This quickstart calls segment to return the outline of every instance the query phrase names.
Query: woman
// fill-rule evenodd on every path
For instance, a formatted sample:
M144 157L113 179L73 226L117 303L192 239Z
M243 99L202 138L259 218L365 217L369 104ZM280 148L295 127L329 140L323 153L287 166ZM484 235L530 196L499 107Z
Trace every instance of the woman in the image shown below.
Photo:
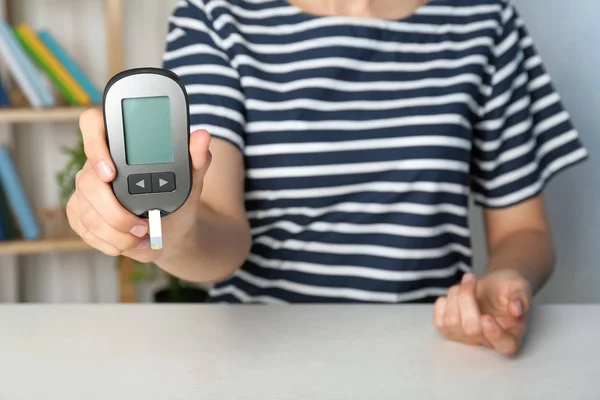
M180 76L189 93L192 130L190 149L194 168L194 188L187 204L163 222L165 248L161 251L148 250L147 222L126 212L115 199L108 184L116 173L106 145L101 113L89 110L80 119L89 161L78 176L77 189L68 206L69 223L92 246L110 255L122 254L141 261L152 261L170 273L190 281L217 282L211 292L212 302L435 302L434 324L448 339L492 348L506 355L516 352L525 329L525 318L533 296L551 276L555 254L540 192L552 175L587 156L514 7L502 0L230 0L181 1L171 18L164 64ZM484 210L490 261L482 278L473 276L467 211L470 194Z

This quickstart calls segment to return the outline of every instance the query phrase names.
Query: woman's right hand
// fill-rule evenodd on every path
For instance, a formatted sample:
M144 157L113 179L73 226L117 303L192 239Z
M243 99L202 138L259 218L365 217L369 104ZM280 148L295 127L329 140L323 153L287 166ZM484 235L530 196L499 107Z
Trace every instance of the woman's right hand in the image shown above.
M83 113L80 119L80 127L83 135L84 149L88 160L76 176L76 189L67 204L67 215L71 228L90 246L108 255L114 256L123 255L141 262L154 262L166 251L177 251L177 244L190 237L196 226L203 179L212 158L209 149L210 135L204 130L195 131L190 138L190 151L193 167L193 184L189 198L179 210L163 219L162 223L164 248L160 250L151 250L149 244L147 220L138 217L124 208L115 197L110 184L117 174L108 148L102 113L98 110L92 109Z

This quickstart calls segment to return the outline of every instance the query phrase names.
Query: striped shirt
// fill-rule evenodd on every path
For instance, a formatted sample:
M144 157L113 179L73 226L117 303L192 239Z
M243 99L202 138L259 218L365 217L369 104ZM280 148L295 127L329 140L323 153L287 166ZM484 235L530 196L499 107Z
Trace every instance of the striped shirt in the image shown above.
M587 155L517 11L507 0L432 0L404 19L388 20L311 15L283 0L183 0L172 13L163 65L180 76L189 94L192 130L202 128L237 147L246 160L245 204L254 240L246 262L230 278L211 289L212 302L282 303L317 302L428 302L445 293L471 266L472 255L468 219L469 198L485 208L506 208L538 195L553 175Z

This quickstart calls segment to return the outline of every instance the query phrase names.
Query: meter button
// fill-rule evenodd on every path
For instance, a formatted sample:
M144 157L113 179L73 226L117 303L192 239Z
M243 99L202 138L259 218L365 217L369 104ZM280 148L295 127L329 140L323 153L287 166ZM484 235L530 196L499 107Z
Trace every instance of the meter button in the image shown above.
M151 174L134 174L128 176L128 189L130 194L144 194L151 193L152 189L151 180Z
M152 173L152 193L163 192L171 192L175 191L176 187L175 178L175 174L171 172L163 172L159 173Z

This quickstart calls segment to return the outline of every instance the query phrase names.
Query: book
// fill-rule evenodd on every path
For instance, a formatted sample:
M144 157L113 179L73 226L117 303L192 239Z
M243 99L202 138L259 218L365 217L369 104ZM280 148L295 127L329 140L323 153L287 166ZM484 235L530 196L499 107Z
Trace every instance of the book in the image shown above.
M56 58L39 38L35 32L26 24L20 24L15 29L15 34L23 46L40 67L50 78L69 103L75 105L90 105L90 98L83 89Z
M54 106L56 102L52 94L42 82L41 74L19 43L10 27L5 21L0 19L0 55L6 64L10 72L14 77L17 83L22 90L32 107L37 108Z
M18 239L20 235L19 231L16 225L12 211L8 203L7 197L0 186L0 230L2 230L3 238L0 238L0 241L13 240Z
M10 154L7 148L0 146L0 186L6 195L10 209L12 209L17 224L24 239L33 240L40 238L40 227L37 219L23 188Z
M3 226L4 225L0 224L0 242L9 240L8 239L8 237L4 230Z
M102 95L98 89L68 54L53 37L48 31L43 30L38 32L39 38L80 85L89 96L92 104L100 104L102 100Z
M0 107L6 107L10 106L10 99L7 91L2 82L0 80Z

